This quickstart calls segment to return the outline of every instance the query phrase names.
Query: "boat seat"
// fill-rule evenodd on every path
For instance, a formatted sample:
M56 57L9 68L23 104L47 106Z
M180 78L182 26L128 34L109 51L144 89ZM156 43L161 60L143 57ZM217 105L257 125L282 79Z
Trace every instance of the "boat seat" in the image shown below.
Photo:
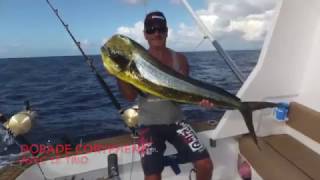
M280 135L274 135L263 137L258 139L261 150L259 150L248 135L243 136L239 141L240 153L245 157L260 176L266 180L281 180L285 179L296 180L313 180L320 179L320 155L301 143L292 136L285 134ZM320 143L320 113L295 102L290 104L288 115L289 119L287 125L302 133L306 136L319 143Z

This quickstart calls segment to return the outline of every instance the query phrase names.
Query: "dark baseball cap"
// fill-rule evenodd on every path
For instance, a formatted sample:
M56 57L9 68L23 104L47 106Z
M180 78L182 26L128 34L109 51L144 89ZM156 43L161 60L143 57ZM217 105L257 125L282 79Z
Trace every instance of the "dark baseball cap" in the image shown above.
M155 27L167 27L167 24L166 19L163 13L159 11L154 11L149 13L148 13L145 18L144 22L144 26L145 30L146 28Z

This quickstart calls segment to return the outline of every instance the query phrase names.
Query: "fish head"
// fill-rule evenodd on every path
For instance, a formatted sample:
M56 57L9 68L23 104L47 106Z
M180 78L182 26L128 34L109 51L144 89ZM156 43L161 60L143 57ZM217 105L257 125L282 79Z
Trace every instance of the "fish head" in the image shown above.
M125 36L121 35L115 35L107 41L101 48L101 54L104 66L108 71L110 73L116 76L120 73L124 72L128 70L130 65L133 61L134 50L134 46L131 39Z

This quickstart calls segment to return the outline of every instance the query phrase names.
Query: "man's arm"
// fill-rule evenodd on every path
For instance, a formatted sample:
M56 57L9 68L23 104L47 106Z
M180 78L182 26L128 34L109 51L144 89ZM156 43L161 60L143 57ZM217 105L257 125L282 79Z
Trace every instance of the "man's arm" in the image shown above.
M179 56L178 56L180 64L181 72L183 74L187 76L188 76L189 72L189 67L187 59L184 55L179 53ZM213 108L214 106L214 104L208 100L207 99L203 99L203 100L199 102L199 105L202 107L209 108Z
M190 75L189 74L189 66L187 58L182 54L180 53L178 53L178 60L180 68L180 73L181 73L186 76Z
M126 99L129 101L134 101L137 96L138 93L136 89L131 85L118 79L117 80L118 87L121 93L124 97Z

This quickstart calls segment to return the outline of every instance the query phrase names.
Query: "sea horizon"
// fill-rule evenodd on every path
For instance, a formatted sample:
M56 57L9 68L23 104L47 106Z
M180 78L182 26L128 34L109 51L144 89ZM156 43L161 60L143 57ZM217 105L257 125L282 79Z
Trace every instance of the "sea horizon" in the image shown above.
M24 58L28 59L33 58L39 59L43 58L60 57L70 57L83 56L80 54L76 54L78 55L57 55L39 56L35 56L17 57L0 57L0 60L18 59L22 59ZM217 52L217 50L201 50L197 51L179 51L177 52L184 53L200 53L213 52ZM236 49L232 50L224 50L227 52L251 51L261 51L261 49ZM100 54L85 54L88 56L100 56Z

